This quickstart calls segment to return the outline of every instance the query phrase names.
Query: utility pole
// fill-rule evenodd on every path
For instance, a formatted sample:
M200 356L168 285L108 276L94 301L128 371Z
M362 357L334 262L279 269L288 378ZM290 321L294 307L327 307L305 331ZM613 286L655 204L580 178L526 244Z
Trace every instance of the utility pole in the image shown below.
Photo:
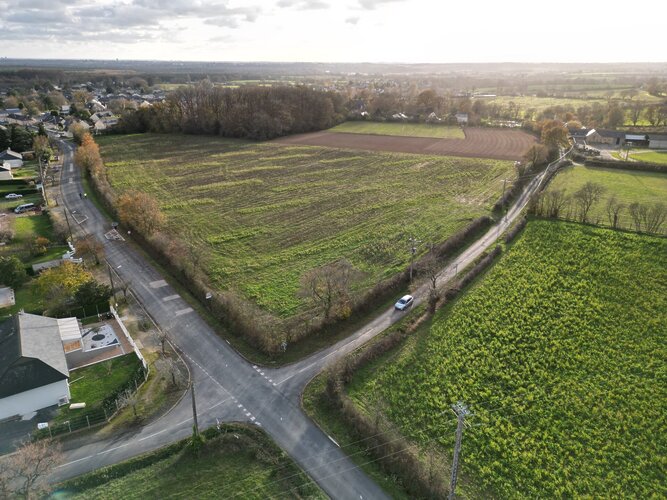
M115 290L112 271L110 264L107 262L107 264L109 275L111 287L111 289L113 296L114 302L115 304Z
M190 386L191 390L192 404L193 415L194 427L194 432L195 436L199 434L197 415L196 405L195 398L195 392L194 381L192 381Z
M414 258L416 254L418 244L422 241L415 238L416 237L411 236L409 239L411 255L410 268L410 282L412 282L413 276Z
M448 500L453 500L455 497L455 492L457 481L459 456L460 452L464 426L466 417L471 414L471 413L467 406L460 401L453 405L452 406L452 411L456 414L457 418L456 440L455 445L451 474L450 486L449 491Z
M74 244L73 235L72 236L71 226L69 220L68 213L67 215L68 210L66 206L63 207L63 208L69 233L70 238L72 245Z

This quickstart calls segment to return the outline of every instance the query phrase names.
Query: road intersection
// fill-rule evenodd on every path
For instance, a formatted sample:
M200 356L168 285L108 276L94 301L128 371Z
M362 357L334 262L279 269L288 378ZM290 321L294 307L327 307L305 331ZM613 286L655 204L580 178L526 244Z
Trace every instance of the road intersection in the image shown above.
M79 170L73 167L74 145L61 141L64 157L61 184L62 200L71 212L79 215L79 230L97 237L104 245L107 261L120 278L129 283L132 291L152 318L188 362L196 389L199 425L205 427L226 421L246 421L262 427L331 498L355 499L386 498L386 494L348 457L335 441L322 431L303 411L300 404L301 395L307 383L327 366L364 344L401 318L401 313L390 310L381 314L347 338L296 363L277 369L255 366L242 357L205 322L142 255L121 239L103 237L110 230L110 224L89 199L79 197L83 190ZM55 472L53 480L61 480L128 459L189 436L193 422L189 397L185 397L173 410L160 419L134 431L110 438L92 442L76 438L66 442L65 461ZM495 243L500 234L518 217L543 178L539 174L526 187L523 193L500 222L463 252L440 273L438 282L443 283L470 264ZM428 291L425 284L414 293L416 304L424 301Z

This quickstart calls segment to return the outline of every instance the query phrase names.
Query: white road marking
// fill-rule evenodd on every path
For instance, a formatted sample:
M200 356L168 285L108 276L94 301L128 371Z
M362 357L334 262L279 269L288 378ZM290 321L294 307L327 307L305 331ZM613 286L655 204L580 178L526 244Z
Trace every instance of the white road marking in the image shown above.
M173 295L171 295L163 298L162 300L165 302L175 300L179 298L180 296L177 294Z
M191 307L187 307L189 308L182 309L175 312L175 316L180 316L194 311L193 310Z
M340 445L329 435L326 436L336 445L336 446L340 448Z
M168 285L166 281L164 280L155 280L157 281L150 282L149 285L152 288L157 288L164 287Z
M73 172L74 171L74 167L73 164L70 164L69 167L69 172Z

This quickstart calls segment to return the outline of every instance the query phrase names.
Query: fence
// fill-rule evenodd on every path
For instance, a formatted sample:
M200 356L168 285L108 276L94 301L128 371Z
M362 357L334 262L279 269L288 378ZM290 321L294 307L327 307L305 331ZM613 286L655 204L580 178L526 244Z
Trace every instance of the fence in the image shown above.
M134 351L142 363L143 366L146 371L146 377L149 370L148 365L133 339L132 338L124 324L120 318L116 310L110 305L110 311L113 315L131 346L133 347Z

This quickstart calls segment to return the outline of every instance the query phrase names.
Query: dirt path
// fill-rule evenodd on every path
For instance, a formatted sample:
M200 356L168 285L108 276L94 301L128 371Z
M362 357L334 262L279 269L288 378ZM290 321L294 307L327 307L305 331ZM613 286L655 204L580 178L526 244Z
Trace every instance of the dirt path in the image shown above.
M504 129L482 128L465 128L466 139L446 139L411 137L388 136L330 132L326 131L296 135L280 138L274 141L281 144L321 146L348 149L354 149L408 153L487 158L505 160L519 160L535 141L533 136L522 131Z

